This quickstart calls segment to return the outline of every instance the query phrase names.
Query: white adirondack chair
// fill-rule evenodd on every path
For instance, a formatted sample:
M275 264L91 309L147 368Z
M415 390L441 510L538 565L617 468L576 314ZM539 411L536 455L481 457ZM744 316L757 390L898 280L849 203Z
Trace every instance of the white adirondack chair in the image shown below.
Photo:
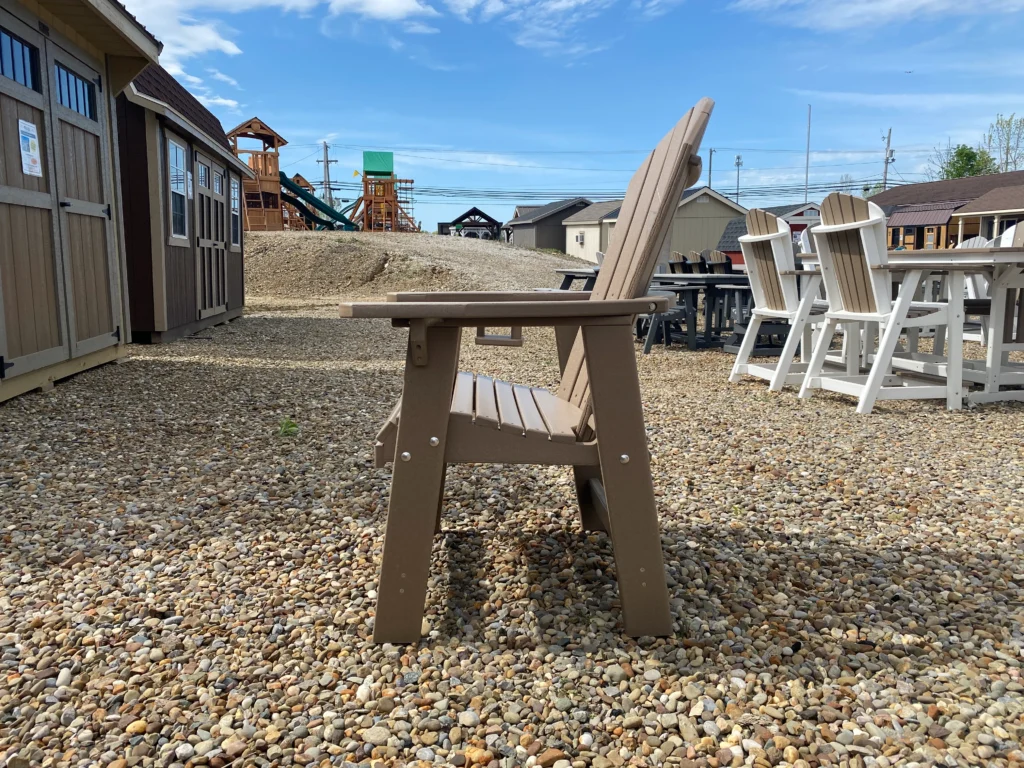
M962 349L958 343L963 317L952 318L947 304L935 302L913 302L913 296L922 278L922 270L908 270L896 301L892 297L892 276L887 264L886 218L880 207L861 198L841 193L832 193L822 202L822 225L812 231L831 305L800 392L800 398L808 398L814 389L823 389L859 397L857 413L870 414L877 399L926 399L945 398L949 407L962 407ZM903 329L949 325L952 339L948 360L941 364L932 364L930 372L947 378L945 386L911 376L891 376L892 361ZM877 323L881 333L881 340L867 376L823 372L826 355L838 325L852 323ZM953 272L950 276L950 290L963 290L962 273Z
M746 375L768 380L772 391L779 391L787 384L799 385L803 381L810 349L812 328L824 323L827 303L817 300L822 276L816 272L803 277L797 274L792 233L788 222L760 209L751 209L747 214L747 234L739 238L754 301L754 308L729 379L734 384ZM787 321L792 327L777 363L749 363L759 328L764 321ZM798 345L801 350L802 363L793 363ZM806 280L801 294L799 283L800 279Z

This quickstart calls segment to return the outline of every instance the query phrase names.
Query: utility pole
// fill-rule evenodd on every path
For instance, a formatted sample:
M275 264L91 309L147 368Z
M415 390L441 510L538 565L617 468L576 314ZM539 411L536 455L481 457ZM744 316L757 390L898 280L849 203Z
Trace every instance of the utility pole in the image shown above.
M712 186L712 174L713 156L716 150L713 148L709 148L708 176L708 180L707 184L710 189Z
M742 156L738 154L735 156L736 176L736 202L739 203L740 193L740 170L743 165Z
M808 105L808 114L807 137L806 151L805 170L805 205L808 201L809 179L810 150L811 138L811 105Z
M316 162L322 162L324 166L323 181L323 196L328 205L332 207L334 205L330 179L329 166L338 161L329 159L329 146L326 140L323 143L323 159Z
M894 152L891 148L891 136L892 130L890 126L887 134L885 156L883 172L882 191L887 190L887 186L888 168L890 164L894 162Z

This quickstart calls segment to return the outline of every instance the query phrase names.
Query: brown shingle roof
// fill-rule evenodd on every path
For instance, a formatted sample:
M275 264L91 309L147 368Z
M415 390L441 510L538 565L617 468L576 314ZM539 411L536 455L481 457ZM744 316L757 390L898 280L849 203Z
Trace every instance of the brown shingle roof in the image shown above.
M1024 185L1016 185L997 188L985 194L957 210L957 214L973 213L977 214L1010 211L1024 211Z
M165 103L224 148L231 149L221 122L171 75L159 65L150 65L134 79L133 84L141 94Z
M125 5L118 0L111 0L117 9L152 42L156 45L159 51L163 50L163 43L156 38L127 8Z
M887 190L872 197L871 201L881 206L927 203L961 200L974 200L997 188L1024 184L1024 171L1012 171L1012 172L904 185Z

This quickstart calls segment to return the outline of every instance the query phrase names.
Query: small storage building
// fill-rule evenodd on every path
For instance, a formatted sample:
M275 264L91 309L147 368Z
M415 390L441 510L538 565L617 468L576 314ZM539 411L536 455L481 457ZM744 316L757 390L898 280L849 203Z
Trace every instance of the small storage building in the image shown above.
M789 224L795 243L799 242L800 235L803 231L820 223L820 206L815 203L793 203L793 204L764 207L762 209L784 220ZM747 234L746 217L742 215L730 220L718 242L716 249L726 254L734 264L743 264L744 260L738 238Z
M684 254L694 251L700 252L706 249L715 249L730 220L737 216L746 215L746 209L707 186L689 188L682 195L673 218L671 237L671 251Z
M597 254L607 252L611 234L614 228L623 200L595 203L564 219L565 233L565 254L594 263L598 262Z
M165 342L241 316L244 303L241 191L243 178L254 178L254 172L234 155L220 121L159 65L152 65L137 76L117 101L122 186L125 194L125 232L132 334L133 342Z
M120 357L129 337L124 279L123 214L115 123L115 98L149 63L155 63L162 46L119 3L109 0L0 0L0 401L35 388L52 386L52 381Z
M576 198L555 202L535 208L505 224L510 233L508 242L518 247L564 251L565 245L564 219L592 204L587 198Z

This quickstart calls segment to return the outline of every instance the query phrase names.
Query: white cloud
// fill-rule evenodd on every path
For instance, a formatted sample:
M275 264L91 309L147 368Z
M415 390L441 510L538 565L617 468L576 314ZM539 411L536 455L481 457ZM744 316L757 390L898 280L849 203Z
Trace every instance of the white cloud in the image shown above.
M410 34L426 34L424 35L436 34L441 31L437 28L419 21L412 21L404 25L404 31Z
M686 0L633 0L632 4L641 14L644 18L656 18L662 16L670 11L674 7Z
M402 20L412 16L438 16L438 12L431 6L417 0L332 0L328 3L331 14L338 15L348 12L353 12L370 19L374 19L391 21Z
M240 107L238 100L199 93L195 95L198 101L207 107L222 107L234 111L238 111Z
M241 88L237 80L230 76L225 74L214 68L208 68L207 71L213 79L220 81L239 89Z
M730 7L734 10L760 12L784 24L823 30L837 30L869 26L880 27L886 23L915 20L927 17L937 18L959 16L974 17L985 14L1008 13L1024 10L1024 0L923 0L734 0Z
M839 103L855 107L888 110L948 112L954 110L976 107L998 108L1008 112L1017 110L1024 111L1024 93L979 93L975 92L961 93L873 93L790 89L791 93L814 100Z

